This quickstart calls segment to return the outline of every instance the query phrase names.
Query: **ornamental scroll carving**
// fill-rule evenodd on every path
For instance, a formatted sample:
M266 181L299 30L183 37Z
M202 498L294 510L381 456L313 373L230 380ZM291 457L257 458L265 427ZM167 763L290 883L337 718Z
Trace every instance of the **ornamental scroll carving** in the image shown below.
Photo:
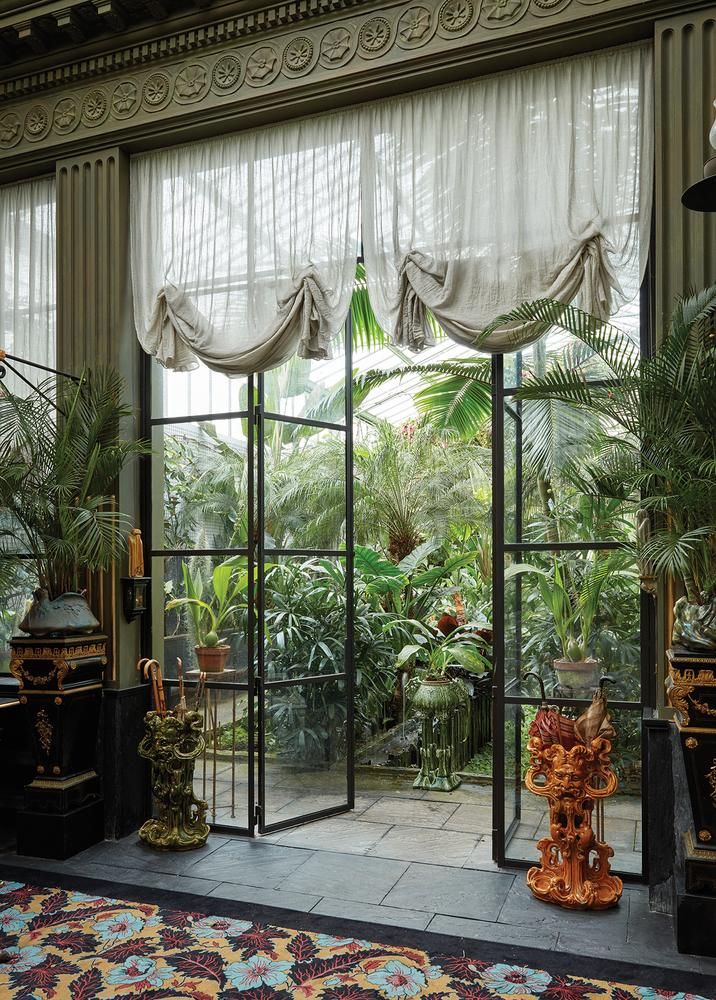
M336 0L320 0L288 17L283 7L231 18L212 28L170 37L135 48L63 67L61 73L50 70L40 76L0 84L0 95L26 95L0 113L0 163L33 147L41 140L49 146L101 134L108 137L128 127L150 129L155 115L167 119L219 109L223 102L238 108L243 100L256 100L256 89L291 90L304 85L305 78L316 76L316 83L330 85L331 74L355 74L374 69L381 60L410 63L425 48L438 59L457 45L475 47L498 32L511 36L517 31L537 29L569 7L571 19L588 16L596 5L616 0L421 0L384 6Z

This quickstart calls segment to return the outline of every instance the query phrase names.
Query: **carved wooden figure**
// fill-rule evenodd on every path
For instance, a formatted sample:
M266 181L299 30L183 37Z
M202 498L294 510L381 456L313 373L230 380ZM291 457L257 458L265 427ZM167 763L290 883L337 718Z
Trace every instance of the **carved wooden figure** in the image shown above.
M597 737L588 745L578 744L569 749L558 743L545 746L539 736L532 736L528 743L531 765L526 775L526 787L535 794L549 799L550 835L541 839L537 845L542 855L541 864L528 870L527 883L537 898L568 908L581 909L606 909L617 904L622 894L623 886L621 879L610 873L609 858L613 856L613 849L597 838L592 825L592 813L596 802L613 794L617 786L617 778L610 765L611 742L603 737Z

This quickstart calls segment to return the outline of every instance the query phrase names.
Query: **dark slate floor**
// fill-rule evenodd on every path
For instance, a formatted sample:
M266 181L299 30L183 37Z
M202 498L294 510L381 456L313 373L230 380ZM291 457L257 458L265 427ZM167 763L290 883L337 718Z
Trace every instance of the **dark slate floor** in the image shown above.
M254 840L228 835L213 834L204 848L190 853L160 853L143 846L133 834L122 841L101 843L65 862L48 862L7 853L0 854L0 863L111 880L118 884L140 885L259 903L334 916L502 942L716 974L716 961L676 953L670 916L649 912L647 890L640 886L627 886L618 909L600 913L575 913L537 902L526 887L524 871L498 870L492 861L489 836L460 829L480 820L481 803L439 803L430 798L415 800L403 795L360 796L355 813ZM462 805L469 805L470 815L456 816Z

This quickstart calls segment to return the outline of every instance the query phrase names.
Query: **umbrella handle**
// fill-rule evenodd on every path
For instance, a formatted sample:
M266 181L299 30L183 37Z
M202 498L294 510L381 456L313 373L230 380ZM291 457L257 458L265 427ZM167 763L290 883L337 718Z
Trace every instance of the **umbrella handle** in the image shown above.
M543 678L541 676L537 671L533 670L523 674L523 679L527 679L529 677L534 677L538 682L540 689L542 701L542 707L547 708L547 702L546 691Z
M612 676L608 675L602 675L599 680L599 690L600 694L604 693L603 689L606 683L615 684L616 680Z

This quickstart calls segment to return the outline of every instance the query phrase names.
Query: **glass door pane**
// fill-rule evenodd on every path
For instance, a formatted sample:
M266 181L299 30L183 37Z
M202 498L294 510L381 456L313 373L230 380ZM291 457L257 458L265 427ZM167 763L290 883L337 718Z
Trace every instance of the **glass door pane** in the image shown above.
M323 379L316 378L316 364L295 359L272 375L258 377L257 469L257 611L261 638L257 644L258 747L258 827L262 833L351 809L353 803L352 522L352 465L350 336L346 336L347 350L337 363L322 362ZM343 389L343 401L337 410L334 401ZM289 398L276 388L291 386Z

